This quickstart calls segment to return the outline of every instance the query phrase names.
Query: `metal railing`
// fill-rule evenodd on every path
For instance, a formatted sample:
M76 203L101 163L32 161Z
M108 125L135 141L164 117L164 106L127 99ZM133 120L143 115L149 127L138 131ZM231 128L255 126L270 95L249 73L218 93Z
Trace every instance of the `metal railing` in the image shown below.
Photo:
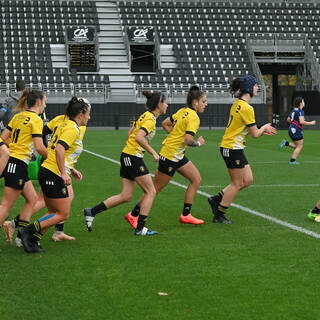
M48 103L52 99L57 99L61 98L64 100L75 95L78 96L85 97L92 100L93 103L95 100L106 104L109 100L110 94L110 86L103 84L72 84L74 83L66 84L44 83L45 84L38 83L36 84L32 83L28 84L27 82L26 87L31 89L44 91L48 99ZM11 93L15 92L15 84L8 84L0 84L0 97L3 100L7 98Z

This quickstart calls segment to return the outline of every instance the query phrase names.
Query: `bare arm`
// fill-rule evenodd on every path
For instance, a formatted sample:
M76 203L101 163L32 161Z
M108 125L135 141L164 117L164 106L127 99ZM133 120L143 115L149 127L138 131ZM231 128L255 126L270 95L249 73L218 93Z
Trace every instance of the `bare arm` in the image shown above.
M164 130L168 133L170 133L171 132L173 128L173 124L170 117L168 117L162 122L162 126Z
M254 138L257 138L264 134L271 135L273 135L277 133L277 130L273 127L272 127L270 123L268 123L262 126L262 127L258 129L258 128L256 125L252 126L250 126L248 130L249 130L250 135Z
M147 151L152 155L155 161L159 161L159 156L157 152L152 148L145 138L146 134L146 133L144 130L140 129L137 133L135 137L135 139L140 146Z
M7 163L10 155L9 152L8 147L7 149L6 145L2 145L1 147L0 145L0 175L1 175L6 166Z
M55 150L56 157L56 161L60 172L61 173L61 177L66 185L70 185L71 183L71 179L66 172L65 163L65 150L64 146L59 143L57 143Z
M205 141L203 137L201 136L197 139L199 140L195 140L193 135L189 134L186 134L184 138L184 144L190 147L199 147L205 144Z
M5 128L1 136L2 139L4 143L8 146L9 146L11 134L11 131L6 128Z
M316 121L315 120L311 121L305 121L304 116L299 116L299 122L303 125L315 125L316 123Z
M47 158L48 152L48 151L43 143L43 141L42 137L32 137L35 148L40 155L45 159Z
M127 133L128 137L132 134L135 128L135 126L134 126L130 127L130 128Z

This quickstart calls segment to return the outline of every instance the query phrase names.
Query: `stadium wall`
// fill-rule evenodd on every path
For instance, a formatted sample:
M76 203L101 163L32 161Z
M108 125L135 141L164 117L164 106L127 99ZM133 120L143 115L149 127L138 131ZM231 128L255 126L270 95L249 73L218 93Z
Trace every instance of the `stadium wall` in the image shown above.
M130 124L130 121L137 119L139 115L145 111L145 107L143 104L127 103L108 103L106 104L92 104L91 118L88 123L88 127L97 127L115 129L124 128L128 128ZM201 127L210 129L219 128L225 128L229 114L230 104L209 104L204 113L199 115L201 122ZM268 120L268 106L259 104L255 109L256 119L258 125L263 124ZM65 104L47 104L46 113L48 119L52 119L55 115L64 114ZM180 104L170 104L167 111L167 114L160 117L157 122L158 126L161 126L161 121L183 106Z

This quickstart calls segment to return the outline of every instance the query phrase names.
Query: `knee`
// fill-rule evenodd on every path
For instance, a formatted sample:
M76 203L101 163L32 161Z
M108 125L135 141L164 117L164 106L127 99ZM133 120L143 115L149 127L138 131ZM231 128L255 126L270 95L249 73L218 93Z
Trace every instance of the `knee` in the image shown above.
M157 193L156 189L153 187L151 188L145 192L147 196L148 196L153 199L154 199Z
M191 184L197 187L199 187L199 186L201 183L202 179L200 175L199 175L195 177L191 180L190 179Z
M121 194L121 200L123 203L131 201L132 195L133 194Z
M61 219L59 220L63 221L68 219L70 215L70 211L63 211L61 212L60 213L60 217Z
M250 186L253 182L253 177L251 177L246 179L245 179L243 183L243 188Z

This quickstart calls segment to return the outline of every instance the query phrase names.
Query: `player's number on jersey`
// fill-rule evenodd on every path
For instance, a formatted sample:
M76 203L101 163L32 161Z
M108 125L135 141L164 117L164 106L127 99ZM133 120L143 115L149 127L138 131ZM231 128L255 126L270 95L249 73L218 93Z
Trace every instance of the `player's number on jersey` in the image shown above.
M28 124L31 119L30 117L26 117L24 124L23 122L24 125Z
M15 129L12 136L12 141L13 143L17 143L18 141L19 135L20 133L20 129Z
M233 119L233 115L231 115L229 121L227 125L227 128L229 128L231 124Z
M58 135L56 135L53 137L52 146L51 144L51 149L54 150L55 149L58 137Z

